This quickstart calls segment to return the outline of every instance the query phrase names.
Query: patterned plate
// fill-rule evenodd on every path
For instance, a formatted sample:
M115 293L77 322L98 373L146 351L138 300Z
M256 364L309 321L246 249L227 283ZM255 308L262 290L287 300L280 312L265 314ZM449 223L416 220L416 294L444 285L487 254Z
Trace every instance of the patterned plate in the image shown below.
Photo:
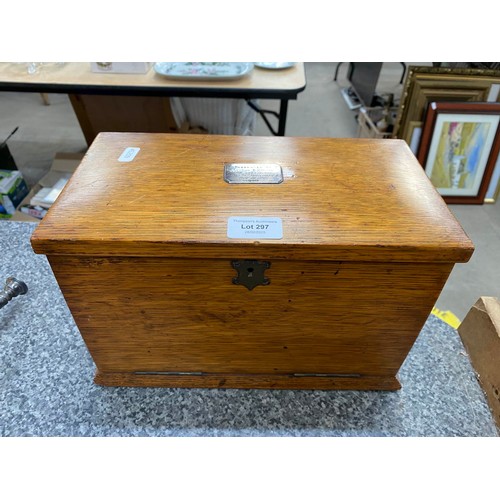
M220 62L156 62L153 69L159 74L170 78L177 79L229 80L238 79L249 73L253 68L253 63L235 62L236 63Z
M295 62L254 62L255 66L266 69L284 69L292 67L295 65Z

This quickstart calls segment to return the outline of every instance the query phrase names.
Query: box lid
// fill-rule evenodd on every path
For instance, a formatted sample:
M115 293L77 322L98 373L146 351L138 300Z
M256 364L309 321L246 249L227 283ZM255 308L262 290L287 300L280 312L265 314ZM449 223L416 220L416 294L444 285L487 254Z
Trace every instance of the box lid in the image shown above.
M473 252L473 245L430 182L420 165L404 141L395 140L228 136L130 133L101 133L93 143L76 172L34 233L31 244L37 253L112 256L166 256L170 257L319 260L419 261L465 262ZM225 163L278 164L283 172L283 182L274 184L230 184L223 179ZM266 218L282 222L283 236L228 238L229 218Z

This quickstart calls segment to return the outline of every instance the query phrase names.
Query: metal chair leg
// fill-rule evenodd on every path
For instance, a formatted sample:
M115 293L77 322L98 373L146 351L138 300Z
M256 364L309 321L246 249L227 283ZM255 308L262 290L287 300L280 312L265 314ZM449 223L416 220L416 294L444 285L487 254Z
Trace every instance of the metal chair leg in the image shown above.
M338 74L340 67L343 63L344 62L340 62L338 63L337 63L335 72L333 81L337 81Z

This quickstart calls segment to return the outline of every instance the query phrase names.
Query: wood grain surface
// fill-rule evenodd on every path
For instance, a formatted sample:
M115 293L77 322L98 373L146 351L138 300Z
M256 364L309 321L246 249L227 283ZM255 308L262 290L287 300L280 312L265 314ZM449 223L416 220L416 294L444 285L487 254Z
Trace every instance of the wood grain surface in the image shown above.
M134 387L173 387L177 388L262 389L315 390L378 390L391 391L400 389L401 385L397 377L380 377L362 376L358 377L322 376L299 377L283 375L265 375L245 374L237 375L224 373L218 374L184 375L150 374L139 374L131 372L104 372L97 370L94 380L97 384L105 386Z
M273 379L277 386L290 387L311 383L289 378L294 374L314 381L313 373L348 378L346 389L357 383L360 388L364 379L353 382L352 378L375 377L370 386L381 377L392 381L420 331L451 270L451 264L413 264L275 261L265 273L272 282L267 286L258 286L252 291L231 282L236 273L228 261L219 259L100 258L61 256L50 256L49 260L65 298L103 379L111 373L135 373L145 383L153 371L159 373L160 384L173 384L176 373L213 375L209 379L189 378L203 384L230 376L234 378L256 375ZM288 382L276 383L276 375L284 375ZM324 382L338 386L342 380Z
M396 375L427 318L455 262L468 260L474 248L403 140L322 139L107 133L99 135L63 192L33 234L32 244L36 252L46 253L62 292L98 369L95 381L105 385L319 389L399 389ZM232 216L281 217L284 235L280 240L244 240L227 238L227 219ZM223 167L226 162L280 164L285 180L280 184L227 184L223 178ZM232 259L259 259L271 263L265 274L271 284L250 290L232 282L237 273L231 266ZM129 164L117 161L127 146L141 149Z
M223 136L163 134L104 133L99 135L65 189L33 235L32 242L35 252L53 254L155 256L195 258L223 258L424 262L465 262L473 252L472 244L439 195L404 141L391 140ZM284 237L280 240L231 240L227 238L227 221L230 216L256 216L279 217L283 220ZM223 181L223 167L225 162L262 163L279 163L284 171L284 182L280 184L229 184ZM125 147L140 147L140 152L131 163L121 163L118 159Z

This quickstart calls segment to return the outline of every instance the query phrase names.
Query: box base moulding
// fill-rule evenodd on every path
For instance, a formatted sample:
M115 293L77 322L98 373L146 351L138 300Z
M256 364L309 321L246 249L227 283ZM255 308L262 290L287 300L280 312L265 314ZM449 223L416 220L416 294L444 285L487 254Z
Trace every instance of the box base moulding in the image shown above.
M254 389L323 390L384 390L389 391L401 389L400 382L396 376L333 375L300 374L284 375L264 374L260 375L248 374L201 373L197 374L176 374L156 372L104 372L97 370L93 381L97 384L105 386L140 387L195 388L225 388Z

